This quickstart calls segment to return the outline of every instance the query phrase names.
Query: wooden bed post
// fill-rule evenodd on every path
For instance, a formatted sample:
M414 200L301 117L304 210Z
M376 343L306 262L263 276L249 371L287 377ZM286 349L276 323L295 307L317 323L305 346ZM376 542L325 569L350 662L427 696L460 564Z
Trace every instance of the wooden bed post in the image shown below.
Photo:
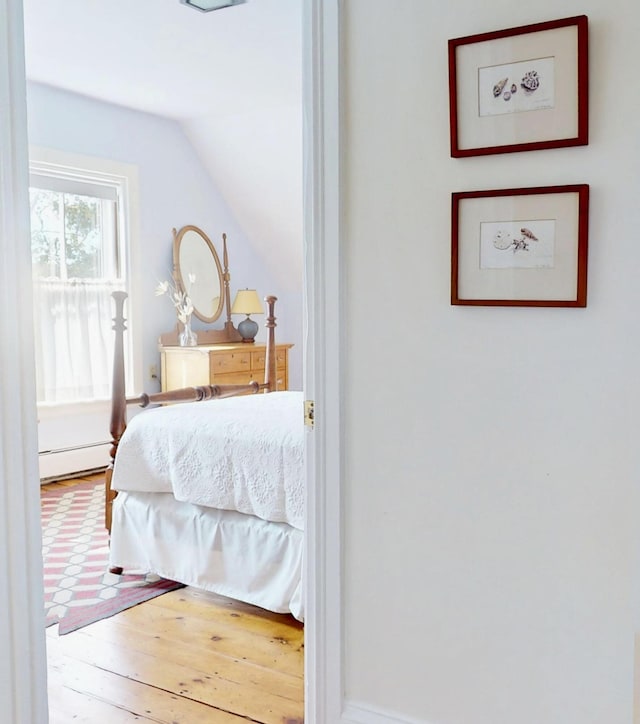
M276 320L274 312L274 307L278 297L272 296L268 296L263 300L267 303L268 309L267 317L265 325L267 329L267 354L265 362L265 384L268 385L267 392L275 392L277 389L277 366L276 355L275 334Z
M126 427L126 408L125 375L123 345L123 336L126 328L124 316L124 303L127 296L126 292L116 291L112 293L115 302L115 313L113 329L115 333L113 374L112 391L112 405L110 425L110 433L112 437L112 445L110 449L111 461L107 469L105 477L105 526L110 533L111 530L112 505L117 493L111 489L111 484L114 462L118 444Z

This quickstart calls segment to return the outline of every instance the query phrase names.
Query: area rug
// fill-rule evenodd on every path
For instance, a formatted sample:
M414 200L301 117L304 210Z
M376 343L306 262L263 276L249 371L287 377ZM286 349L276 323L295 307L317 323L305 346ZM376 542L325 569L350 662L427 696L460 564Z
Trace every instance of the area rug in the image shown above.
M129 573L119 576L108 572L108 537L104 525L104 480L80 483L72 486L62 486L45 490L41 493L42 507L43 552L46 627L59 623L58 634L65 634L172 590L183 587L180 583L141 573Z

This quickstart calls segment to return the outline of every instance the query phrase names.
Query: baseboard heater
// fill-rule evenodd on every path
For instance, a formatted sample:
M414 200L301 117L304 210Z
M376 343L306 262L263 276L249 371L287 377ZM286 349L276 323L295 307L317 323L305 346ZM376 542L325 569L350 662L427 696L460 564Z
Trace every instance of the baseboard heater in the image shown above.
M50 482L54 480L77 477L104 470L110 462L109 450L112 443L108 441L101 441L39 451L39 476L41 482Z
M97 447L112 444L108 441L102 441L100 442L86 443L86 444L70 446L68 447L58 448L51 450L47 450L39 451L38 453L40 456L57 454Z

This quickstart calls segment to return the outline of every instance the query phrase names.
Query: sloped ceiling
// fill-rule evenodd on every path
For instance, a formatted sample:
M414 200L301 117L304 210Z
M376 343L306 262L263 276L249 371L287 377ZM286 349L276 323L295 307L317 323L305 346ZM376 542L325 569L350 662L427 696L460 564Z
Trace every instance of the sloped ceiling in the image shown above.
M26 67L28 79L113 103L174 119L180 123L257 253L262 255L274 276L289 291L301 287L302 247L302 106L301 83L301 0L249 0L244 4L204 14L173 0L24 0Z

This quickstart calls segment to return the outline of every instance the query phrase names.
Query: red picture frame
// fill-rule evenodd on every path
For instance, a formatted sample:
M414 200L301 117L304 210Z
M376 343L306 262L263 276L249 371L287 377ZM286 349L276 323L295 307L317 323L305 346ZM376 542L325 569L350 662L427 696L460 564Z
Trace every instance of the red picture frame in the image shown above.
M589 209L589 186L585 184L459 192L452 193L451 304L477 306L579 307L586 307Z
M454 158L584 145L588 145L588 17L583 15L452 39L448 41L449 65L450 134L451 154Z

